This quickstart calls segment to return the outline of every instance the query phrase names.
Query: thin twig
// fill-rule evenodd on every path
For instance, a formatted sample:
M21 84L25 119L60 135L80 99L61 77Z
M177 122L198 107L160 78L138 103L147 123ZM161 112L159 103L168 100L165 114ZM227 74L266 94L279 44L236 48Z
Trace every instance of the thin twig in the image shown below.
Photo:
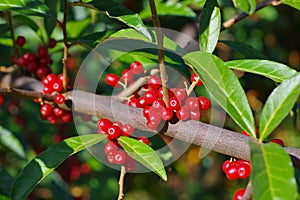
M124 184L124 179L126 174L126 170L124 166L121 166L121 169L119 181L118 184L119 182L119 193L118 200L121 200L123 198L124 194L123 190Z
M14 31L12 23L12 19L11 12L9 11L7 12L9 27L10 25L10 33L13 44L13 46L14 56L16 56L17 58L18 54L18 49L16 45Z
M11 73L17 70L18 66L17 65L13 65L11 66L7 66L9 67L4 66L0 66L0 72L3 73Z
M24 90L15 88L0 88L0 95L6 95L20 98L37 99L41 99L49 101L53 101L53 96L51 95L45 94L40 92Z
M64 0L64 15L62 25L63 36L64 46L64 52L62 61L63 65L63 86L64 90L66 90L67 84L67 66L68 48L68 38L66 29L67 17L67 13L68 9L67 0Z
M223 31L229 28L235 24L248 16L249 16L249 14L245 12L243 12L231 18L222 24L221 31ZM281 4L283 2L276 0L269 0L258 4L255 10L255 12L256 12L261 9L268 6L272 5L273 6L277 6Z
M251 182L249 181L248 185L247 186L246 190L243 196L242 200L251 200L252 198L253 190Z
M158 60L160 72L160 74L162 82L163 94L163 101L164 101L167 106L168 104L169 96L168 92L168 88L167 83L168 79L165 65L164 54L164 46L163 42L164 36L161 30L160 24L154 0L149 0L150 7L152 15L152 19L155 29L157 39L158 47Z

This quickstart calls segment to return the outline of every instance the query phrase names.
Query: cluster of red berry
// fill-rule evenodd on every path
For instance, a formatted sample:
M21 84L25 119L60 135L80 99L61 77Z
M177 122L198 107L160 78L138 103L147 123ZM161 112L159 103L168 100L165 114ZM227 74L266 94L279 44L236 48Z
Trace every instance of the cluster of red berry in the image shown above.
M248 178L249 177L251 173L251 169L250 162L243 160L235 160L229 159L231 160L227 160L223 163L222 168L223 171L226 175L229 180L234 180L239 178L244 179ZM234 200L241 200L245 192L245 188L240 188L234 195Z
M229 180L234 180L238 178L244 179L248 178L251 172L251 167L249 162L244 160L227 160L223 163L222 168L222 169L226 175Z
M136 161L127 154L118 143L117 139L121 136L131 137L134 132L134 128L131 125L127 124L122 124L119 122L112 122L109 120L105 118L100 118L97 124L98 126L98 133L101 134L106 134L107 136L108 141L107 142L104 146L104 151L107 157L108 162L112 164L124 165L126 169L126 171L132 171L134 170L136 165ZM137 140L146 144L149 145L150 143L147 137L141 136L136 138Z
M105 80L107 84L115 88L118 88L125 83L127 84L133 81L135 77L133 76L137 75L137 76L142 74L145 71L144 68L140 62L137 61L131 62L130 69L124 69L120 78L118 75L111 73L107 74Z
M143 108L143 113L147 120L147 127L152 130L156 130L161 129L162 125L165 125L167 121L175 125L179 120L186 121L190 119L193 120L200 120L201 111L205 111L209 109L211 103L209 99L203 96L197 97L188 96L187 92L185 88L174 88L168 89L168 93L169 99L167 105L163 100L163 92L162 83L160 77L156 75L151 75L148 79L147 84L135 91L134 95L126 102L130 106L139 108ZM123 83L120 81L125 81L130 84L134 79L134 75L139 75L145 71L143 66L139 61L135 61L130 64L130 69L126 69L122 72L122 76L120 77L114 74L107 74L106 79L107 84L113 87L119 87ZM201 86L202 82L197 74L193 73L190 79L194 84L196 86Z
M19 57L16 57L15 55L11 57L11 63L16 64L21 67L27 69L28 72L33 73L35 77L41 79L52 72L52 71L49 66L51 64L51 60L49 57L48 48L54 48L56 45L56 40L52 38L49 38L47 45L39 47L36 54L31 52L26 52ZM16 44L19 48L20 47L24 46L26 42L26 38L22 36L18 36L16 40Z
M68 111L66 111L58 107L56 105L61 104L65 103L65 98L63 94L59 93L63 91L63 75L61 74L57 76L52 73L42 79L42 83L44 87L43 92L46 94L50 94L55 93L54 98L55 105L52 105L48 103L41 102L42 104L40 111L42 119L47 120L49 123L54 124L61 122L66 123L71 121L72 119L72 113ZM69 78L67 78L66 82L69 82Z

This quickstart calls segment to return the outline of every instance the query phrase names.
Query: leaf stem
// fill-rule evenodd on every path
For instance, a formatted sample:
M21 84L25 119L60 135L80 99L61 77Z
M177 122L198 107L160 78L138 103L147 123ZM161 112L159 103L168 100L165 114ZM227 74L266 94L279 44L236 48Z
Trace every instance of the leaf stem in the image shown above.
M126 170L124 166L121 166L121 169L119 181L118 184L119 182L119 193L118 200L124 199L123 198L124 194L123 189L124 185L124 181L126 173Z
M67 63L68 51L69 45L67 41L68 41L68 38L66 29L67 17L67 13L68 9L67 0L64 0L64 10L63 21L61 25L62 25L63 36L64 50L62 61L63 65L63 87L66 92L67 84Z
M229 28L235 24L248 16L249 16L249 14L245 12L243 12L231 18L223 23L221 28L221 32ZM258 4L255 10L255 12L256 12L261 9L268 6L272 5L273 6L277 6L281 4L282 2L279 0L267 0L269 1L265 1Z
M164 54L164 46L163 42L164 36L161 30L160 25L159 19L157 13L156 6L154 0L149 0L150 7L152 15L152 19L154 27L155 27L155 31L157 39L158 47L158 60L160 72L161 80L162 80L163 96L163 100L166 105L168 105L169 96L168 93L168 87L167 85L168 79L165 65Z
M9 10L7 13L8 21L10 28L10 33L13 44L13 46L14 56L18 56L18 49L16 45L15 39L14 28L13 30L12 19L11 13Z

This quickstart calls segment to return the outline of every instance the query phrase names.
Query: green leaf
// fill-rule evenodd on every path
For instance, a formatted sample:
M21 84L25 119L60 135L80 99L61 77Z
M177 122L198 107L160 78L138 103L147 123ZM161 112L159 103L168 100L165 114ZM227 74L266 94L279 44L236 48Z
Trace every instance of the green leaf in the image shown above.
M276 144L272 143L263 144L259 144L249 141L251 152L251 159L252 167L251 180L253 188L253 194L254 200L270 200L272 199L289 200L295 199L297 192L297 186L296 181L294 177L294 169L291 161L289 156L282 147Z
M80 4L72 4L90 8L95 9L104 13L110 17L118 20L135 29L144 35L151 40L151 36L139 15L135 13L134 13L123 5L115 1L111 0L105 0L97 1L99 0L94 0L87 3L80 2Z
M18 138L15 137L13 133L12 133L8 130L1 126L0 127L0 144L7 148L7 149L11 151L20 157L24 159L26 157L24 149L20 142Z
M244 11L245 12L250 13L248 14L253 14L256 8L256 0L233 0L233 2L236 8L238 8Z
M123 29L119 31L110 35L110 38L123 38L134 39L138 39L146 42L150 42L152 41L150 40L140 33L133 29ZM175 51L181 55L187 54L186 53L186 51L178 45L172 40L166 36L164 36L164 48L166 48L170 50ZM156 39L155 30L148 29L152 32L152 33L154 36L154 41L158 41ZM157 44L153 42L152 42L153 44Z
M298 73L294 76L284 81L278 86L276 87L268 98L262 110L259 122L259 126L260 140L263 141L281 122L288 114L292 108L296 101L300 93L300 73Z
M214 99L231 117L242 129L249 133L254 137L256 137L255 131L254 120L251 110L244 91L240 84L238 79L234 73L230 69L225 66L223 61L214 55L197 51L199 52L193 52L186 54L183 58L193 69L200 77L203 80L204 84Z
M155 1L158 16L169 15L171 15L195 18L197 16L195 12L189 7L184 5L180 2L173 2L169 1L167 2L163 2L159 0ZM143 19L150 18L151 16L151 12L149 7L140 12L140 17Z
M221 42L228 46L235 51L242 55L246 58L257 59L267 59L267 56L264 55L260 52L251 46L241 42L225 40L221 40L220 42Z
M298 0L282 0L282 3L290 6L299 10L300 10L300 1Z
M272 61L266 60L246 59L244 60L237 60L226 62L225 63L226 66L232 69L235 69L241 71L248 72L261 75L271 79L277 82L281 82L291 77L297 73L297 71L283 64Z
M204 52L212 53L214 50L218 41L219 36L221 27L221 18L220 9L218 6L218 2L215 0L209 0L211 1L206 1L200 16L200 39L199 37L200 43L200 50Z
M17 24L15 25L24 25L24 24L31 28L33 31L37 32L39 28L39 27L33 20L28 17L24 15L14 15L13 18L13 22Z
M0 167L0 194L2 194L6 196L7 197L11 196L10 195L10 193L14 180L13 178L7 171ZM1 200L1 196L0 198Z
M96 144L106 138L106 135L94 134L90 134L86 135L74 137L66 139L58 144L52 146L45 151L40 154L29 163L21 172L17 177L15 181L13 186L11 198L14 200L22 200L26 198L35 186L49 174L57 167L66 159L70 156L86 148Z
M132 138L121 136L118 140L118 141L127 153L133 158L154 172L158 175L164 180L167 181L167 177L165 169L163 164L161 160L158 155L152 148L145 144Z
M49 10L49 9L45 4L38 0L10 0L12 1L4 0L0 0L0 10L7 11L17 11L22 13L23 14L30 15L39 16L54 17L48 12Z

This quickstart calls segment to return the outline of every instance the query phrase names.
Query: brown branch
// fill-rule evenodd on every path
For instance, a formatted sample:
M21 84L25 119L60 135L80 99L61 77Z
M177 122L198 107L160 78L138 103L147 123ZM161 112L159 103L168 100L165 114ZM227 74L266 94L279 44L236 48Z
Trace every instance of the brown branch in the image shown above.
M41 99L49 101L53 101L53 97L52 95L48 95L41 92L31 91L25 90L14 88L0 88L0 95L6 95L20 98L37 99Z
M245 12L243 12L231 18L222 24L221 31L221 32L229 28L235 24L248 16L249 16L249 14ZM262 2L258 4L255 10L255 12L263 8L271 5L274 6L280 5L282 2L278 0L268 0L263 2Z
M169 96L168 92L168 88L167 83L168 79L165 65L164 54L164 36L161 30L160 25L159 19L158 17L156 8L154 0L149 0L150 8L152 15L152 19L156 34L158 46L158 62L159 64L160 74L162 82L163 94L163 101L164 101L167 106L168 104Z
M242 135L242 134L197 121L190 120L185 122L181 121L174 125L170 124L168 130L165 135L187 142L210 149L213 151L230 156L247 160L250 160L250 150L247 142L252 138ZM98 116L99 117L105 117L113 121L119 121L125 124L130 124L134 127L141 130L150 131L146 125L146 120L143 116L142 109L130 107L120 102L116 97L104 96L78 90L75 90L64 93L67 100L72 100L73 106L73 111L85 114ZM27 77L13 77L12 73L1 77L0 73L1 87L14 87L16 88L34 91L37 96L39 92L41 92L43 87L40 81ZM294 167L300 169L300 149L285 147L286 152L291 156ZM213 134L215 143L213 146L210 141L206 139Z
M123 198L124 194L123 189L124 184L124 180L126 173L125 167L123 166L121 166L121 169L119 181L118 184L119 182L119 193L118 200L124 199Z
M209 148L213 151L230 156L247 160L250 160L250 150L248 144L248 142L251 138L235 132L197 121L190 120L185 122L181 121L174 125L170 124L167 132L164 133L165 135L206 148ZM77 90L65 93L66 98L72 100L74 111L91 115L95 115L99 117L105 117L113 121L120 121L121 123L130 124L136 128L142 130L149 131L146 125L146 120L143 116L142 109L130 107L119 102L116 97L103 96ZM286 152L295 158L293 160L294 165L298 163L299 165L300 153L300 149L285 147ZM208 138L212 135L214 135L213 144ZM87 103L87 99L95 101L94 102L88 101Z

